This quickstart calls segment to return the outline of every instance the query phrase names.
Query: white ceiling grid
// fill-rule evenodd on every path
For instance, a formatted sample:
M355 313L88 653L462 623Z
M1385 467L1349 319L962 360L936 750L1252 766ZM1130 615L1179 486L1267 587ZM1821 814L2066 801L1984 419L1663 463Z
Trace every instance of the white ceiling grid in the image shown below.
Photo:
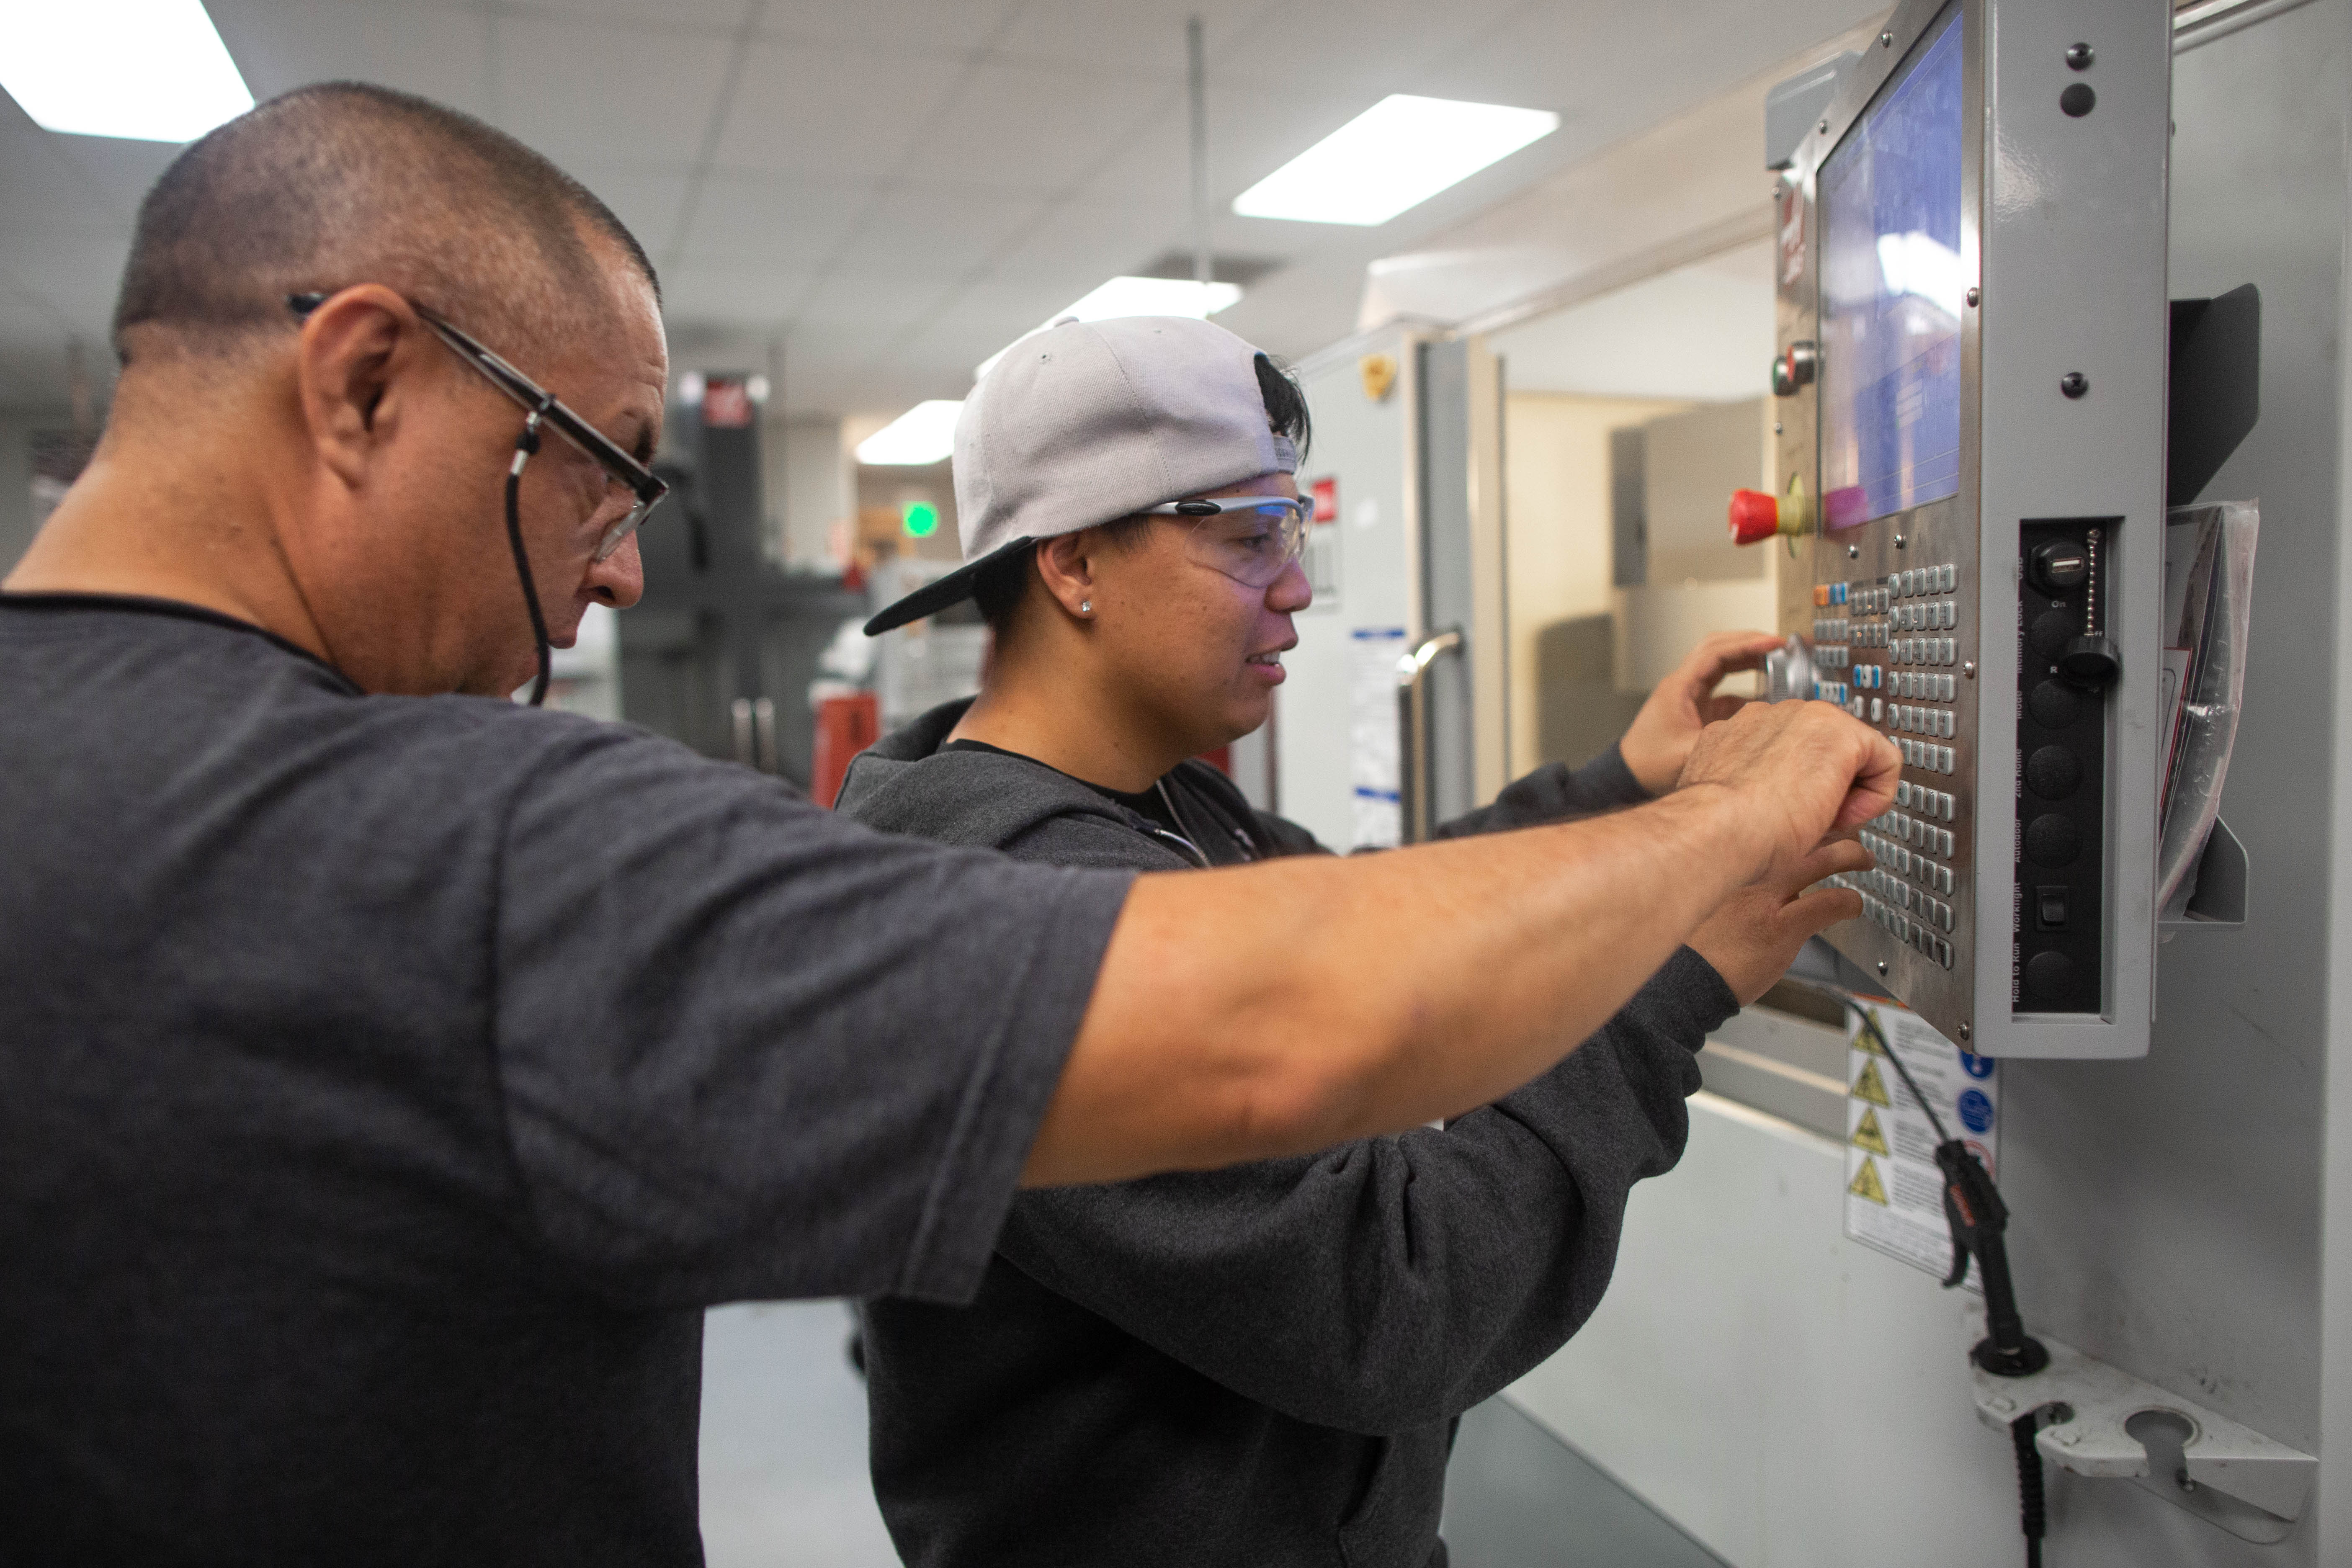
M207 0L226 43L257 97L335 77L382 80L483 116L546 153L607 199L661 265L678 365L766 367L779 345L793 409L878 412L964 391L972 364L1099 282L1191 241L1182 22L1206 18L1216 249L1284 263L1221 320L1279 353L1304 353L1350 331L1365 267L1862 17L1857 0L1777 0L1769 26L1738 0L1684 0L1669 7L1622 0ZM0 100L0 405L58 407L68 333L100 344L138 197L174 148L45 133ZM1563 129L1381 227L1362 230L1236 217L1225 210L1234 194L1393 90L1555 109Z

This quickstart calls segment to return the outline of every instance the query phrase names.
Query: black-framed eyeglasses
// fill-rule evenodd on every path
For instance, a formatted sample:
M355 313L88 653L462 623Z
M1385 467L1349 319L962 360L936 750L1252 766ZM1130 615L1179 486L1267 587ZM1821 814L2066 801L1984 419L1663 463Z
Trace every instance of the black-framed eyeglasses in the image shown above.
M632 503L628 510L603 531L593 555L599 563L609 558L668 492L669 485L552 395L461 329L412 300L410 306L459 359L478 371L497 388L604 469L610 484L629 493ZM287 303L299 319L305 319L330 297L323 292L304 292L287 295Z

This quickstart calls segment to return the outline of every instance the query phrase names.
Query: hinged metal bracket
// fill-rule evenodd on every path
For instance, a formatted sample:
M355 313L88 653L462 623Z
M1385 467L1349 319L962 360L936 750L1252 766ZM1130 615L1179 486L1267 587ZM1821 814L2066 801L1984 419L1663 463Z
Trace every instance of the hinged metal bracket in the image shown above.
M2125 1478L2242 1539L2264 1544L2285 1539L2303 1511L2316 1471L2316 1459L2049 1338L2042 1339L2052 1358L2048 1368L2025 1377L2002 1378L1971 1366L1975 1405L1981 1421L2002 1432L2028 1410L2057 1408L2059 1418L2039 1429L2036 1444L2046 1459L2073 1475Z

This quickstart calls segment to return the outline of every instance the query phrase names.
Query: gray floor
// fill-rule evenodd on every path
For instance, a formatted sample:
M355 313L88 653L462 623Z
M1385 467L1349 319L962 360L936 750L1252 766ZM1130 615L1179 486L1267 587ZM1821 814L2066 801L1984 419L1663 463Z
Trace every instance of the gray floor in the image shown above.
M1498 1396L1464 1415L1448 1475L1443 1529L1454 1568L1727 1568L1725 1563L1511 1404Z
M851 1320L841 1302L821 1301L734 1306L707 1314L700 1452L703 1530L709 1568L894 1568L898 1562L873 1500L867 1475L864 1390L843 1354Z

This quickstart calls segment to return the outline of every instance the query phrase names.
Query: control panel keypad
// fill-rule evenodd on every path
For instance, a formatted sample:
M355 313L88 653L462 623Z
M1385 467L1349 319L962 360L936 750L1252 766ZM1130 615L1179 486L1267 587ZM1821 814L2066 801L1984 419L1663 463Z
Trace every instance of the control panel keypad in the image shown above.
M1947 743L1958 736L1959 639L1948 634L1959 627L1958 563L1945 563L1905 569L1882 578L1815 584L1813 633L1817 698L1837 702L1857 718L1888 730L1912 774L1950 777L1958 772L1957 748ZM1874 859L1872 870L1829 879L1861 894L1866 917L1909 947L1948 970L1957 959L1950 934L1959 920L1953 904L1959 879L1953 865L1958 803L1954 793L1916 776L1898 782L1895 807L1866 826L1858 837Z
M1958 879L1950 861L1957 845L1952 830L1937 826L1932 817L1950 820L1957 808L1952 795L1906 782L1898 785L1898 802L1915 807L1920 815L1899 809L1882 814L1857 836L1875 861L1872 871L1832 878L1832 882L1861 893L1866 916L1916 950L1949 968L1954 952L1944 935L1957 929L1958 912L1948 900L1956 892Z

